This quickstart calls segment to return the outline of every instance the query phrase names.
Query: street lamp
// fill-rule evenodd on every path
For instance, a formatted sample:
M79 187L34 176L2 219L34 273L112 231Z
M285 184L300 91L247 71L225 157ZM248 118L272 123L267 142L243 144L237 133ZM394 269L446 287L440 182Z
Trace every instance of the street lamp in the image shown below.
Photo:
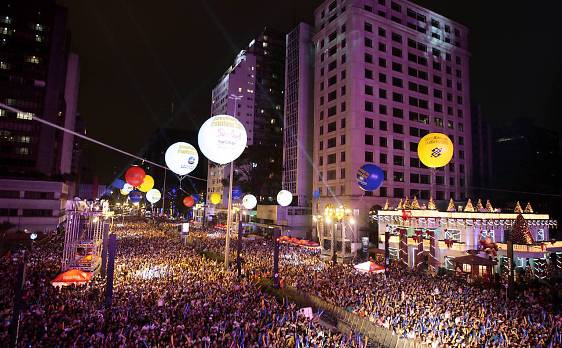
M324 212L324 219L327 225L333 225L330 227L331 231L331 254L332 262L337 263L336 240L336 235L338 224L341 226L342 256L343 257L345 250L345 226L344 224L347 217L347 222L351 225L355 225L355 220L352 215L352 210L342 205L335 208L330 204L325 207Z

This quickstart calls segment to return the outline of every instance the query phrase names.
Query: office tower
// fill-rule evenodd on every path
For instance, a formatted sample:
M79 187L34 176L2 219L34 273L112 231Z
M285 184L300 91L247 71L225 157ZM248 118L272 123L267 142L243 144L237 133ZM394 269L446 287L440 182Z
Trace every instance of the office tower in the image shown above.
M71 174L74 137L32 120L36 116L69 129L75 128L79 78L79 60L77 55L70 53L70 35L67 28L67 10L57 5L55 1L9 0L0 7L0 96L1 102L22 112L14 112L0 108L0 205L0 221L10 221L20 229L41 230L54 228L64 217L61 212L68 194L68 185L63 180L64 175Z
M394 208L401 198L415 196L425 204L430 197L437 200L464 199L471 184L471 125L470 116L468 28L427 9L407 1L375 0L327 0L315 10L315 36L314 147L314 162L320 169L320 175L314 175L313 189L320 191L320 212L329 204L336 206L342 205L351 210L359 228L351 242L357 245L361 235L367 234L369 211L382 208L387 198ZM436 170L434 185L430 182L432 174L430 169L421 164L417 155L417 143L421 137L431 132L447 133L455 145L454 157L448 166ZM374 163L385 171L385 179L381 187L373 192L363 192L356 183L356 172L364 163Z
M286 37L284 122L283 141L283 188L293 193L293 201L292 206L288 208L287 221L289 226L293 229L298 229L309 233L312 217L312 209L313 143L313 84L314 62L314 46L312 42L313 27L304 23L299 23Z
M281 165L282 157L283 99L284 75L284 64L285 46L283 36L279 33L266 27L249 45L238 54L233 63L222 76L212 92L211 115L227 114L236 117L246 127L248 148L243 155L249 155L250 150L255 154L262 150L262 157ZM228 180L229 166L221 166L210 162L208 166L208 172L207 195L217 191L223 196L222 203L215 207L219 211L227 207L227 188L224 184L224 179ZM272 192L251 192L261 200L270 200ZM277 182L281 186L281 173L271 173L271 182ZM238 169L235 164L235 176L239 177L244 171ZM210 214L215 214L214 210L210 210Z

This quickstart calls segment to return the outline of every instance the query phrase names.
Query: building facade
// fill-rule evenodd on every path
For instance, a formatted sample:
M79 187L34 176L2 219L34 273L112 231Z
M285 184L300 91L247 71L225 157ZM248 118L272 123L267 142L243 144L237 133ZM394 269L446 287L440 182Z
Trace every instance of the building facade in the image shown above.
M313 27L304 23L299 23L286 37L285 84L284 124L283 141L283 189L290 191L293 195L293 205L287 209L287 223L291 228L301 230L305 236L311 237L312 207L313 202L312 191L313 165L313 87L314 57L314 46L312 42Z
M212 92L211 115L225 114L234 116L245 126L247 134L247 144L255 154L266 148L268 160L281 164L282 158L283 102L285 42L283 36L274 30L266 28L238 54L233 63L222 76ZM228 188L224 183L229 178L229 165L221 166L209 161L207 179L207 196L217 191L223 198L219 205L209 207L207 215L215 215L227 208ZM235 179L256 168L242 168L235 165ZM254 194L261 201L272 197L264 197L257 192L245 192ZM258 162L243 164L257 166ZM282 185L279 179L279 187ZM261 157L265 157L263 152Z
M319 173L313 177L313 189L321 195L316 213L320 217L327 206L340 207L351 210L358 226L356 234L344 238L353 251L359 248L361 237L368 234L369 211L380 209L387 199L394 203L405 197L442 200L465 198L471 183L471 135L469 81L468 28L429 10L407 1L375 0L327 0L315 10L315 34L313 38L315 49L314 134L314 166L319 168ZM452 161L447 166L436 170L434 183L431 182L431 170L420 163L417 154L417 144L421 137L432 132L446 133L456 146ZM356 174L359 168L366 163L374 163L383 169L386 176L382 186L374 192L363 192L356 183ZM320 223L320 239L325 239Z
M12 109L0 108L0 197L0 221L17 219L17 227L32 229L55 228L61 217L61 208L69 193L69 185L64 181L69 174L73 174L73 164L74 137L32 120L36 116L71 130L75 129L80 74L78 56L70 52L70 36L67 26L67 11L53 0L41 1L9 1L0 5L0 101ZM38 209L31 208L35 199Z
M459 207L458 211L443 211L423 209L407 211L407 217L401 209L380 210L375 217L379 222L379 249L385 249L385 233L390 233L388 246L390 259L399 260L410 268L415 268L420 261L417 255L422 254L431 265L437 268L456 269L456 259L465 258L470 251L480 250L476 255L484 260L495 259L489 270L481 269L476 272L470 267L480 267L481 265L465 265L461 267L464 272L480 275L487 273L499 273L502 267L506 267L508 251L507 241L520 213L476 210L468 212ZM528 231L534 243L526 245L515 245L513 258L516 269L524 269L529 267L537 274L545 270L536 269L543 267L543 262L562 259L562 242L550 240L550 229L557 227L557 221L550 218L548 214L533 213L532 209L521 214L528 226ZM482 251L482 245L485 240L490 244L495 243L497 247L495 255L489 255Z

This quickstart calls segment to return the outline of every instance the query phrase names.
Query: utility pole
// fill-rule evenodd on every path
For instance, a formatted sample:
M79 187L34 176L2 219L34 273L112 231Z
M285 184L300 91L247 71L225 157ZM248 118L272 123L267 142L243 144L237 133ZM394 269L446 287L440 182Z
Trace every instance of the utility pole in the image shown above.
M229 269L228 268L229 264L230 242L230 234L232 226L232 196L233 180L233 176L234 160L230 164L229 182L228 201L227 224L225 243L225 254L224 258L225 262L225 268ZM234 113L232 116L236 118L237 114L237 105L238 101L244 97L241 95L235 95L233 94L228 97L230 99L234 99Z

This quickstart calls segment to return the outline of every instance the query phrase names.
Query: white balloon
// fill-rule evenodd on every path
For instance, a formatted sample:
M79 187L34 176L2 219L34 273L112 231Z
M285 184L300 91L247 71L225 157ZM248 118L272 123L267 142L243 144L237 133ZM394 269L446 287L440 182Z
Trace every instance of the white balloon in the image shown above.
M133 186L127 183L125 183L122 190L125 192L130 193L134 188Z
M279 205L284 206L282 207L288 206L291 204L293 197L292 193L286 190L281 190L277 195L277 201Z
M210 118L203 124L198 133L198 144L201 151L209 160L219 164L225 164L233 161L239 157L243 152L247 143L247 134L243 124L234 117L227 115L218 115Z
M168 167L175 173L179 175L185 175L193 171L196 167L198 163L198 153L196 149L190 144L185 142L178 142L173 144L166 150L165 157L165 162Z
M150 189L146 194L146 200L153 204L157 202L161 199L161 194L159 190L155 189Z
M255 196L251 194L248 194L243 197L242 202L243 206L247 209L253 209L257 204L257 200Z

